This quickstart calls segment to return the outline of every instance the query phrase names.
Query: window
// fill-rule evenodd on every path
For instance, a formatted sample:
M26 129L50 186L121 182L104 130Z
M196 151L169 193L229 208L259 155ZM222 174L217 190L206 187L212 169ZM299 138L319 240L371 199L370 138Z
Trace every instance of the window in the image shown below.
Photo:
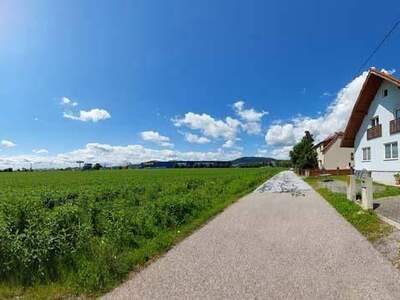
M371 119L371 127L374 127L379 125L379 116L375 116L375 117Z
M351 161L355 160L354 159L354 154L355 153L351 152L350 157Z
M366 148L362 148L362 157L363 161L367 161L371 160L371 148L369 147L364 147Z
M385 147L385 159L397 159L398 157L398 144L397 142L393 142L384 145Z
M388 91L389 90L385 89L383 91L383 97L389 96L388 95Z
M395 112L394 116L395 118L396 119L400 119L400 109L396 109Z

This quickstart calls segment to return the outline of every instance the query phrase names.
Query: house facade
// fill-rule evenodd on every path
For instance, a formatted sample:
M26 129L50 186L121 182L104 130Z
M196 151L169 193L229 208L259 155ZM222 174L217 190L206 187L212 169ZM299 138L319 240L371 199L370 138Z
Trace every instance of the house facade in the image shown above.
M400 172L400 165L398 149L398 145L400 141L400 80L387 73L370 70L356 102L345 131L341 146L350 147L354 146L354 152L355 170L366 170L370 171L374 181L390 184L395 184L394 174Z
M318 165L319 170L336 170L338 169L343 170L350 169L350 167L353 167L353 148L346 148L340 147L343 137L343 132L337 132L330 136L319 143L315 147L317 153Z

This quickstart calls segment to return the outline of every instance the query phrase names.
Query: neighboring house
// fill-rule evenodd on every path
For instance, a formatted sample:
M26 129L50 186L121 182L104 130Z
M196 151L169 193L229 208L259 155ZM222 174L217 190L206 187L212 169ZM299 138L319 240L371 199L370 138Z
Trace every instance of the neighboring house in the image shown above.
M346 128L341 145L343 147L354 147L355 170L361 170L365 169L371 172L373 180L384 183L395 184L394 174L400 171L400 165L398 147L400 136L400 80L385 72L380 72L371 68L355 104Z
M341 148L340 146L343 136L343 132L337 132L330 136L313 147L317 150L318 168L322 170L335 170L339 169L342 170L346 169L350 169L350 166L353 166L353 148Z

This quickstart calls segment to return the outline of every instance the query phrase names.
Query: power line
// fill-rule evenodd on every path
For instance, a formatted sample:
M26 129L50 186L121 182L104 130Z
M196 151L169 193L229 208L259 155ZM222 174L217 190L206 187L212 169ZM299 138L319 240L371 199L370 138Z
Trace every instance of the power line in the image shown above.
M399 19L386 34L379 44L377 46L368 57L360 67L358 70L357 74L359 74L367 64L369 61L376 53L384 43L390 36L395 30L400 23L400 19Z

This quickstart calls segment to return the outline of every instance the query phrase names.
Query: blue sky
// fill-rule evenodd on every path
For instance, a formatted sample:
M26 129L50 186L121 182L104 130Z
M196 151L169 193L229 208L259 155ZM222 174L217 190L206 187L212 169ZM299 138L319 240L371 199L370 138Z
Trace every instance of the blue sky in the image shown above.
M292 144L300 137L304 129L310 129L317 138L322 138L343 126L365 75L357 74L357 69L400 15L398 1L384 1L385 5L377 5L375 1L154 1L58 1L0 0L0 96L2 116L0 120L0 167L31 162L36 166L68 164L81 156L84 160L117 163L135 162L150 159L227 159L242 155L257 155L285 157ZM400 33L398 29L368 65L393 71L399 67Z

